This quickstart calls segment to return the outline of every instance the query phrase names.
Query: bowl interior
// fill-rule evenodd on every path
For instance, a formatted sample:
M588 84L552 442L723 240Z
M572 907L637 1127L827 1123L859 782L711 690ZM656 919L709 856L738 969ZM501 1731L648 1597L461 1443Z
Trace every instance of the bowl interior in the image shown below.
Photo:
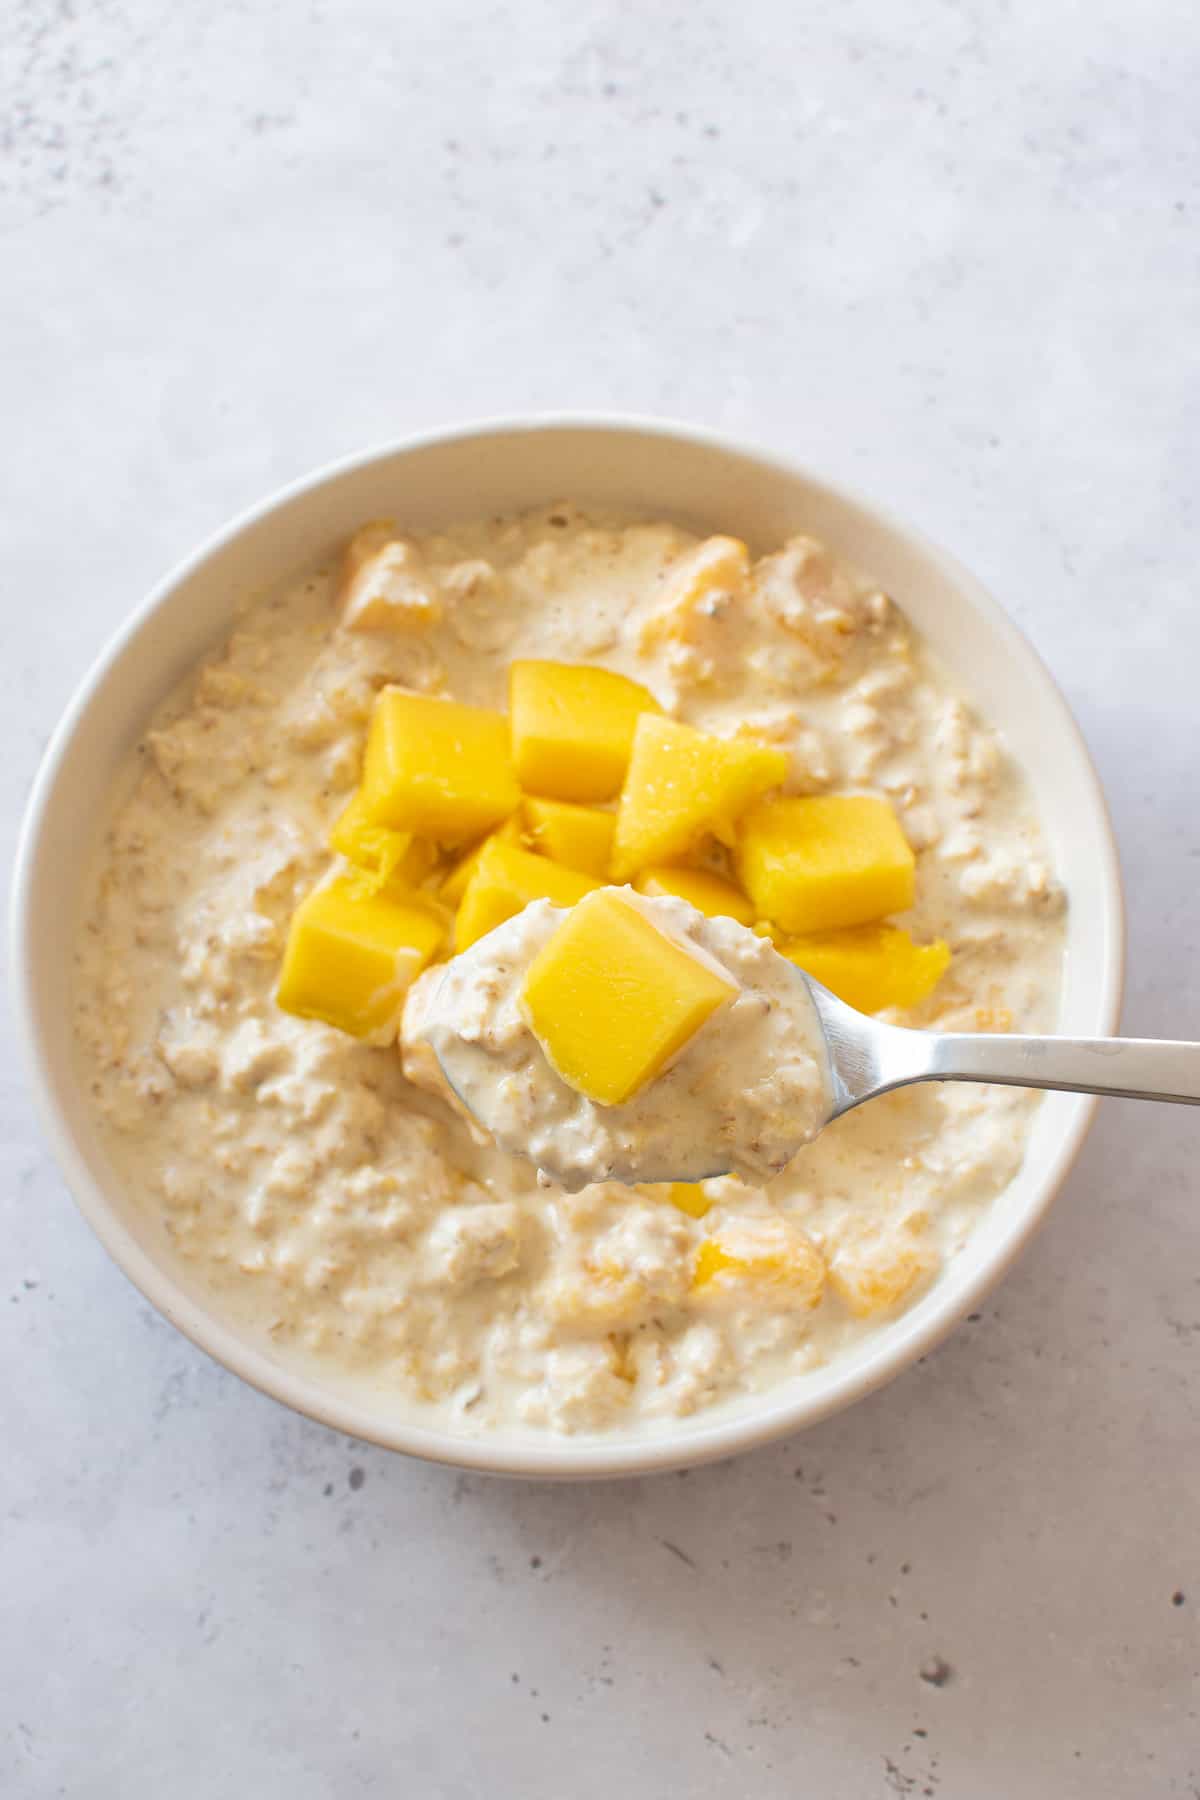
M375 1398L275 1360L267 1346L210 1312L170 1261L166 1237L117 1182L96 1139L73 1065L69 987L76 904L95 832L123 760L158 702L221 635L246 597L329 550L366 519L383 515L423 528L564 498L674 519L696 529L735 532L763 551L799 529L813 533L877 578L919 627L982 713L1000 728L1031 781L1057 871L1070 890L1068 950L1058 1029L1074 1035L1103 1034L1115 1028L1121 977L1121 905L1115 856L1103 801L1089 758L1058 691L1030 647L970 575L919 535L789 465L686 431L650 424L552 422L482 428L441 436L355 460L298 485L241 519L170 577L137 613L84 684L58 731L36 785L18 861L14 914L17 1005L47 1130L80 1206L126 1272L161 1310L200 1344L258 1386L342 1430L424 1456L512 1473L584 1475L673 1466L721 1455L826 1415L879 1384L931 1346L1001 1273L1044 1212L1080 1141L1094 1103L1074 1096L1048 1096L1036 1117L1024 1167L951 1267L915 1307L824 1370L670 1428L561 1442L514 1432L467 1440L419 1425L384 1393Z

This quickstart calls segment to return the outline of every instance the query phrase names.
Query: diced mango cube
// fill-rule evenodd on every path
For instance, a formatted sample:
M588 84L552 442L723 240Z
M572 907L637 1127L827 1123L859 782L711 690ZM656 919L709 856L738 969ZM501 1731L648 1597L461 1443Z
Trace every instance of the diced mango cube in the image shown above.
M731 1221L717 1236L705 1239L698 1248L692 1290L713 1298L765 1298L790 1306L813 1309L823 1297L827 1267L818 1249L799 1228L783 1217L762 1217Z
M934 990L949 965L952 953L942 939L927 945L917 945L907 931L885 925L873 924L783 941L779 952L830 990L836 996L864 1013L876 1013L888 1007L914 1007Z
M502 714L389 686L377 698L368 737L363 776L364 812L371 822L453 844L481 834L516 810L520 797L509 759L508 723Z
M455 920L455 948L459 953L536 899L548 899L559 907L571 907L599 885L595 880L502 840L497 833L485 843L469 879Z
M494 839L519 846L525 845L521 812L515 812L495 831L459 858L441 884L439 891L440 898L448 905L457 907L461 901L486 844Z
M695 614L707 600L719 593L734 593L743 586L749 573L750 560L746 544L732 537L717 535L705 540L683 555L667 572L660 597L642 624L639 641L641 648L648 649L667 639L686 640Z
M657 866L644 870L636 876L632 884L637 891L648 896L671 896L683 899L708 917L729 916L744 925L752 925L755 911L746 896L733 884L717 874L703 870Z
M881 1235L875 1241L860 1240L838 1247L830 1257L829 1272L831 1285L853 1315L862 1318L892 1310L910 1297L916 1288L937 1270L939 1259L935 1250L925 1245L885 1239Z
M340 601L343 625L351 631L414 631L433 625L441 618L441 605L428 572L423 567L415 545L399 536L388 522L379 521L362 528L350 542L345 553Z
M738 987L663 933L644 914L611 890L602 890L578 904L530 964L523 988L523 1011L549 1059L564 1081L600 1105L618 1105L628 1100L656 1076L720 1006L735 995Z
M870 922L911 907L915 893L915 856L889 803L873 796L772 797L757 804L742 821L735 861L740 879L758 912L792 934L808 934Z
M659 711L654 697L638 683L606 669L546 661L516 661L510 667L510 705L513 761L520 784L529 793L557 799L584 803L609 800L619 791L627 766L638 717Z
M702 1182L670 1182L639 1185L638 1191L651 1198L665 1200L690 1217L700 1219L716 1204L715 1198L707 1193L705 1186Z
M432 870L436 862L436 849L427 840L416 839L409 833L370 823L368 806L361 788L336 821L330 833L329 846L353 865L366 889L377 891L389 885L417 886Z
M614 880L622 881L643 868L683 859L708 832L732 845L738 817L767 791L783 781L788 769L788 754L741 739L716 738L660 715L646 714L637 722L632 754L618 809L612 864Z
M615 814L597 808L559 801L531 798L524 802L523 812L526 835L531 847L537 852L565 866L604 880L607 876L615 826Z
M416 897L366 893L350 878L339 878L309 894L293 915L276 997L280 1009L300 1017L318 1019L360 1038L395 1030L408 986L438 951L446 932L435 912Z

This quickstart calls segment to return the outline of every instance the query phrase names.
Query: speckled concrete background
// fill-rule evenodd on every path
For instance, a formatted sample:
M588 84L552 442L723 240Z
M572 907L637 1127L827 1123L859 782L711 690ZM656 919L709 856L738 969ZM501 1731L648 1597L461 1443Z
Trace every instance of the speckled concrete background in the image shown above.
M1190 0L924 0L559 2L11 0L3 12L0 345L5 423L1 795L6 846L51 723L93 654L153 577L236 508L326 458L405 430L490 411L589 405L674 413L789 447L924 524L992 584L1055 668L1096 747L1132 876L1130 1029L1200 1036L1196 681L1199 641L1200 22ZM9 1049L2 1069L0 1793L8 1800L412 1795L423 1800L610 1800L610 1795L1071 1800L1200 1794L1197 1614L1200 1609L1200 1220L1196 1115L1109 1104L1051 1224L984 1314L891 1390L791 1444L698 1474L584 1490L500 1485L400 1462L290 1417L205 1361L139 1301L83 1227L37 1139Z

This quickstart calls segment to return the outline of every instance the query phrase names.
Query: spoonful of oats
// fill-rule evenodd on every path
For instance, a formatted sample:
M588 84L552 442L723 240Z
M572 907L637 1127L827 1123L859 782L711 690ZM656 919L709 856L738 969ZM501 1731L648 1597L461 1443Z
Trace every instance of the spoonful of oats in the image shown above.
M853 1009L776 951L770 941L727 917L706 917L682 899L607 887L589 893L568 911L539 899L448 963L424 1010L420 1029L456 1095L503 1149L530 1159L543 1174L571 1192L597 1181L693 1182L728 1172L759 1184L780 1172L827 1123L874 1096L924 1080L963 1080L1200 1104L1200 1044L936 1033L885 1024Z

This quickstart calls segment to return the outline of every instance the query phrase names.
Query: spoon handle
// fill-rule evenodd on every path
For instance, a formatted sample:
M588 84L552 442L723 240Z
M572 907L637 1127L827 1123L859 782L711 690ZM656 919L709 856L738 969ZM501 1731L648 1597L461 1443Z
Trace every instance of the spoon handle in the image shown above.
M931 1039L928 1061L919 1079L964 1080L1200 1105L1200 1043L1133 1039L1081 1039L979 1034L944 1034Z

